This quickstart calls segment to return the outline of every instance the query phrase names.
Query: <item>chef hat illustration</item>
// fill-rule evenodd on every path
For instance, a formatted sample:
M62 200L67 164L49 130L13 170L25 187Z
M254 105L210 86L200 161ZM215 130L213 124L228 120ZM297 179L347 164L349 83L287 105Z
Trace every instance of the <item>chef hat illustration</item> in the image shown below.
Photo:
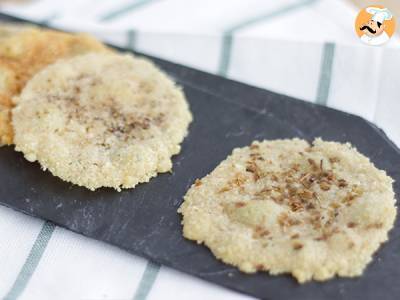
M365 9L368 13L373 15L372 18L373 21L383 24L385 20L391 20L392 18L392 13L386 8L380 9L382 8L373 7L369 7Z

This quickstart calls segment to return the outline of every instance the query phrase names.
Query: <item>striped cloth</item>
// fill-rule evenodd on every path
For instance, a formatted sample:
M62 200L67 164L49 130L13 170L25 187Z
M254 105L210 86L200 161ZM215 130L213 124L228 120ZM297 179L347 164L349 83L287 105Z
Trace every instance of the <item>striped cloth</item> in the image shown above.
M91 32L105 41L265 88L360 115L382 127L396 144L400 146L400 81L397 73L400 62L400 41L396 36L384 47L371 47L362 45L352 30L357 10L344 0L180 0L112 0L38 0L34 1L22 1L18 4L0 2L1 12L48 24L66 30ZM106 244L86 238L46 222L26 216L0 206L0 298L13 299L244 299L248 297L149 262Z

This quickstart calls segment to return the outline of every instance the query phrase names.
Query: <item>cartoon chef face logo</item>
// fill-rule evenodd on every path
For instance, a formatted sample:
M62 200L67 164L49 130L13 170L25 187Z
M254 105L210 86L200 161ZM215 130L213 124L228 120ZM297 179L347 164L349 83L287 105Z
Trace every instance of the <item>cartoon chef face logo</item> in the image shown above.
M378 6L371 6L361 10L356 20L356 31L361 40L366 44L375 46L383 44L387 42L394 33L395 25L395 21L393 16L389 9L382 6L376 5Z

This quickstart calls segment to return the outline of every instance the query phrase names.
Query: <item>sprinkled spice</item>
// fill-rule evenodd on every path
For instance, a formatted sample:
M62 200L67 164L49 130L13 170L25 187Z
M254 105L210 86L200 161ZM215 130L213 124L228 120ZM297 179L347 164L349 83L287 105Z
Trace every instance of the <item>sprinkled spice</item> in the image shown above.
M332 202L332 204L331 202L329 206L334 209L336 209L340 207L340 204L336 202Z
M278 218L278 224L282 227L290 227L295 225L299 225L301 221L295 220L289 217L287 213L282 213Z
M245 177L238 173L238 175L237 173L235 178L234 178L232 183L235 184L235 185L240 187L242 185L246 182L246 177Z
M358 186L354 185L352 188L346 195L342 200L342 204L343 203L348 206L352 205L352 204L356 198L360 197L363 193L362 189Z
M279 205L287 205L291 212L297 214L305 211L311 214L306 220L316 230L322 230L326 232L315 239L319 241L328 239L333 234L332 227L334 225L343 204L349 206L362 194L362 189L357 186L353 186L339 202L335 201L327 204L325 215L321 215L320 210L326 198L331 195L325 196L325 192L332 190L334 186L341 189L348 188L349 185L345 179L337 179L334 173L334 169L330 169L331 164L339 162L339 158L331 157L325 160L321 159L315 160L311 158L304 158L308 164L292 163L286 170L278 171L262 172L256 161L260 154L256 151L250 153L250 158L246 163L246 172L251 173L254 181L262 184L266 183L260 190L254 193L253 200L272 200ZM286 213L282 213L277 219L278 224L284 229L302 224L301 220ZM246 179L237 175L227 186L219 192L227 191L237 186L241 187ZM307 156L312 150L307 148L306 152L298 153L303 156ZM353 229L357 224L349 222L348 227ZM253 145L249 147L253 150L259 149L259 145ZM263 236L258 229L255 233L257 237ZM285 156L281 153L281 160Z
M313 192L307 189L305 190L298 190L297 194L299 195L302 200L309 200L313 198Z
M255 267L257 271L261 271L265 269L265 268L263 264L259 264L255 266Z
M331 187L329 183L325 181L321 181L319 185L322 190L326 191L330 190L330 186Z
M291 239L296 239L300 237L300 236L297 232L295 235L294 233L291 237Z
M270 231L266 229L265 228L260 226L256 226L255 231L256 232L252 235L256 238L269 236L268 235L270 234Z
M303 203L297 202L291 202L290 205L292 211L294 212L302 210L305 207L301 204Z
M259 191L260 192L255 193L255 196L266 196L273 190L270 188L265 188Z
M300 164L295 163L295 165L294 163L291 167L294 171L298 172L300 169Z
M379 222L377 223L372 223L365 226L365 229L379 229L383 227L383 223Z
M200 179L196 179L194 185L195 183L196 188L197 187L202 185L202 181Z
M317 241L325 241L332 235L325 233L322 234L322 235L314 239Z
M334 179L334 175L332 171L333 170L327 170L329 171L325 171L321 173L321 176L330 181Z
M254 161L250 161L247 163L246 170L248 172L253 173L253 177L254 181L258 181L261 177L261 172L257 165Z
M353 222L349 222L347 225L347 227L352 228L356 227L357 225L357 223Z
M221 188L218 192L219 193L223 193L231 190L236 187L239 187L243 193L244 190L243 185L246 182L247 178L241 174L239 173L237 173L232 180L229 181L226 186Z
M302 176L299 181L304 187L309 188L312 186L312 185L317 179L315 175L311 173L307 173L303 175Z
M231 189L232 188L227 186L222 188L217 192L219 193L223 193L228 191L231 190Z
M299 250L303 248L303 244L296 242L294 243L293 244L293 249L295 250Z
M338 182L338 186L341 188L343 188L348 186L347 182L343 179L339 179Z
M306 205L306 209L311 210L311 209L315 209L315 205L313 203L309 203Z

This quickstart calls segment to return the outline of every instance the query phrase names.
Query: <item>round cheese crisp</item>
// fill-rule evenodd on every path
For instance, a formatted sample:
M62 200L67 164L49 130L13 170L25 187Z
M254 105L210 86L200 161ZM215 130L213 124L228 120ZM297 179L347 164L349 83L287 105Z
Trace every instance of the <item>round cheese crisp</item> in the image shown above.
M159 172L166 172L172 169L171 155L179 153L181 143L187 132L188 125L192 118L185 98L180 88L149 61L127 55L92 53L60 61L47 67L32 78L23 90L13 111L14 140L17 151L22 151L29 161L38 161L43 167L62 179L93 190L100 187L131 188L141 182L146 182Z
M0 144L11 144L13 141L13 130L11 124L11 110L14 105L12 101L12 97L19 94L21 90L29 79L35 74L43 68L59 59L95 51L96 52L102 52L109 51L102 43L87 35L81 34L70 34L48 30L42 30L33 26L23 25L10 25L4 24L0 26Z
M225 262L236 266L244 272L268 271L272 274L290 273L301 283L312 279L319 280L326 280L336 275L349 277L361 275L364 269L381 243L387 240L389 231L394 223L396 212L392 180L385 172L377 169L369 160L350 145L316 139L311 146L302 139L255 142L249 147L237 149L210 174L201 180L197 180L187 193L184 202L179 211L183 216L183 231L185 237L207 245L217 257Z

